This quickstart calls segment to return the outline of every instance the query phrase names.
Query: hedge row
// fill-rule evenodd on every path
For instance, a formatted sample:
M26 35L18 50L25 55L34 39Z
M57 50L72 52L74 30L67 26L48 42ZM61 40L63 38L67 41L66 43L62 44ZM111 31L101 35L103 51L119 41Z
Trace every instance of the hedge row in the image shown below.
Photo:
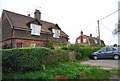
M2 50L2 63L3 73L21 72L36 71L36 70L45 69L45 67L49 65L53 65L58 63L61 62L65 62L69 60L69 55L68 51L62 50L55 50L57 49L52 50L48 48L23 48L21 49L10 49Z
M97 51L103 47L91 47L87 46L89 47L81 46L81 44L72 44L69 46L64 46L60 49L65 50L74 51L76 54L76 59L78 60L82 60L86 58L90 58L92 53L96 51Z
M60 49L56 49L42 48L41 47L37 48L27 48L11 49L6 49L2 50L2 63L3 73L21 72L36 71L41 69L45 69L46 67L51 65L55 65L61 62L65 62L69 61L69 51L74 51L76 54L76 59L78 60L82 60L86 58L90 57L91 53L92 53L100 49L102 47L81 47L81 45L79 44L73 44L69 46L64 46Z

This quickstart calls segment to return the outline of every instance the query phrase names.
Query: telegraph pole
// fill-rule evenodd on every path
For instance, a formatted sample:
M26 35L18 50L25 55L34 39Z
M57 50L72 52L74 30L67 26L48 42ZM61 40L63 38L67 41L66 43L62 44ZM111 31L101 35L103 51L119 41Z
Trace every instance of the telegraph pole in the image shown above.
M97 20L98 28L98 43L99 45L97 46L101 47L101 43L100 36L100 29L99 24L99 20Z

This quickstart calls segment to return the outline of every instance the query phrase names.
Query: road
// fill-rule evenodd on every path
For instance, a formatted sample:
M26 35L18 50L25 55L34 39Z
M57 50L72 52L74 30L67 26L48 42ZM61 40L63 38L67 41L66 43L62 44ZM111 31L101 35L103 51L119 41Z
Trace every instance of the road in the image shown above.
M99 60L90 60L82 62L79 64L88 65L97 66L102 69L109 69L107 70L116 69L120 69L120 60L113 60L111 59L107 60L109 59L105 60L101 59ZM120 76L116 75L112 77L109 78L112 79L120 79Z

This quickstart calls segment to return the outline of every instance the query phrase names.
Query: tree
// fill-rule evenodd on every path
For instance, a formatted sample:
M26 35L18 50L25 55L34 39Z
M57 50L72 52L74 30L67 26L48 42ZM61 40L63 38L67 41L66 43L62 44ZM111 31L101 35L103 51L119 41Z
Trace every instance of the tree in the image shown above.
M10 44L4 43L2 47L2 49L12 49L13 48L12 44Z
M117 47L117 44L112 45L115 47Z
M119 21L116 28L114 29L113 34L116 35L120 32L120 21Z

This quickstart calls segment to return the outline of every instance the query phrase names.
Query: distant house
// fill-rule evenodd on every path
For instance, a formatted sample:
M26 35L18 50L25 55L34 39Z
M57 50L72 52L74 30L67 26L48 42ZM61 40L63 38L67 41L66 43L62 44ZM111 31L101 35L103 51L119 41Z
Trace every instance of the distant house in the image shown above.
M80 36L76 38L76 43L79 43L86 46L99 46L99 41L98 37L96 38L97 37L92 37L92 34L90 34L90 36L85 35L84 36L83 31L81 31L81 35ZM101 46L105 46L105 44L103 40L99 40L101 41Z
M68 41L68 39L69 39L67 34L62 30L61 29L58 24L51 23L46 21L41 20L41 13L40 11L36 9L34 13L34 18L29 16L31 15L29 13L27 16L12 12L11 11L3 10L2 15L2 25L0 29L2 29L2 45L7 44L11 44L14 48L29 47L34 47L45 46L49 43L51 43L55 46L63 45L67 45Z

